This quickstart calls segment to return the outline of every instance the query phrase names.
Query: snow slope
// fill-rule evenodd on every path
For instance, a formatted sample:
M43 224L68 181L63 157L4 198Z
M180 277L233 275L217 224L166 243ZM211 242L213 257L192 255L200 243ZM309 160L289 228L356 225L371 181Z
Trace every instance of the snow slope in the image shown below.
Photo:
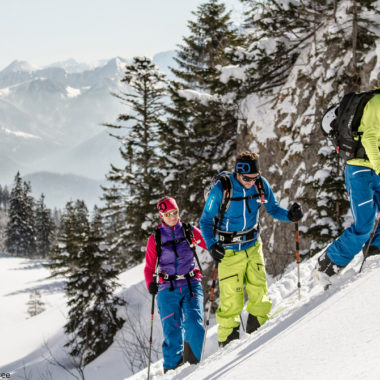
M163 375L161 362L156 355L151 368L151 379L182 379L186 378L209 379L244 379L263 378L267 380L290 379L380 379L379 349L380 345L380 303L378 295L380 287L380 257L369 259L361 274L357 274L362 258L360 253L328 291L324 291L312 274L316 257L304 261L301 265L301 300L298 299L296 264L291 265L281 278L269 279L269 291L273 301L272 319L250 337L241 330L241 339L218 351L216 329L214 318L208 330L205 359L199 366L187 365ZM42 261L7 257L0 254L0 327L2 343L0 347L0 373L10 373L12 379L45 379L64 380L79 377L69 358L62 348L66 340L63 331L66 312L63 279L48 279L49 272L42 265ZM146 379L146 368L132 376L130 354L130 337L142 329L143 341L147 343L149 332L150 299L143 283L143 265L139 265L120 276L121 287L118 291L127 299L129 311L120 311L131 320L132 327L125 326L118 334L113 345L102 355L86 367L84 373L86 379L99 380ZM46 311L29 319L26 304L32 291L40 290ZM154 345L158 350L162 339L160 323L156 312L154 324ZM64 364L71 374L59 367L56 362ZM132 361L137 366L139 358L135 357ZM243 311L244 322L247 316Z
M154 365L152 379L185 379L189 378L213 380L220 379L263 379L270 380L287 379L291 380L320 379L380 379L380 362L379 358L380 336L380 303L379 299L380 279L380 257L369 259L361 274L357 274L362 258L361 253L342 274L338 280L328 291L324 291L316 279L311 275L315 264L316 257L302 264L301 299L298 300L296 281L296 268L293 264L283 277L270 285L270 292L274 300L273 319L251 336L244 333L241 339L212 354L198 366L188 364L163 376L160 362ZM146 370L130 378L135 380L146 378ZM215 336L210 334L209 339L216 340Z

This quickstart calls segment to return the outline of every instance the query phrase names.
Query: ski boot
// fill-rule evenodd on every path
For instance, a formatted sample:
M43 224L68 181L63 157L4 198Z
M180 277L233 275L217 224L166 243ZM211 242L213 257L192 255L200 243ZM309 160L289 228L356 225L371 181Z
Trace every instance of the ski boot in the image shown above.
M227 337L226 341L222 342L218 342L220 348L222 348L226 346L226 345L232 341L240 338L239 330L239 326L238 326L234 328L231 334Z
M316 273L316 276L325 290L329 288L334 281L335 277L344 267L334 264L330 259L325 250L322 255L318 259L315 269Z
M246 327L246 333L250 334L257 330L261 325L260 324L256 316L249 314L248 317Z

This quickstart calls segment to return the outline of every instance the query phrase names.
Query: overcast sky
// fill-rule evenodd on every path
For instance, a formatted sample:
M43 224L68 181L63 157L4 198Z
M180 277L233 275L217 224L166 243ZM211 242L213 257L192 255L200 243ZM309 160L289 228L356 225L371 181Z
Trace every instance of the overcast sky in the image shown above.
M40 66L73 58L80 62L88 62L120 56L126 58L138 55L152 56L158 52L175 49L177 44L182 42L182 37L188 34L187 21L192 18L191 12L207 0L0 0L0 71L15 60L24 60L35 66ZM241 12L242 6L239 0L224 0L227 8L233 11L233 20L238 23L242 21Z

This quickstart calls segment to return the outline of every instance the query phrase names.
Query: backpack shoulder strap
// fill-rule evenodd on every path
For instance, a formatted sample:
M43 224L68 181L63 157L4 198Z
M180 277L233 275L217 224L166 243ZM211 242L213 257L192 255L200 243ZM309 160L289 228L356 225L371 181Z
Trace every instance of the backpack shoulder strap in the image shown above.
M380 94L380 88L377 88L368 92L372 95Z
M159 264L162 250L161 232L160 228L158 227L157 226L154 230L154 237L156 246L157 256L157 264Z
M193 253L198 265L201 272L202 273L203 272L198 256L196 252L195 244L193 241L194 238L193 227L190 223L186 223L182 222L182 227L184 234L185 238L193 252Z
M261 203L259 204L267 203L267 200L265 200L265 189L263 180L261 176L259 176L259 178L255 181L255 185L259 196L260 198L260 202L259 200L257 201Z
M230 176L230 175L225 174L218 179L221 183L223 190L223 195L221 209L224 205L225 210L227 210L230 204L232 198L233 188L232 182Z
M361 122L362 114L363 116L364 109L369 100L371 100L374 95L379 94L380 94L380 89L377 89L363 93L358 102L357 109L352 122L352 128L356 135L360 135L363 134L357 131L357 130Z
M182 222L182 227L186 240L191 244L192 244L192 240L194 237L193 230L193 226L189 223Z
M218 180L219 180L221 184L223 189L222 200L218 215L217 214L216 221L217 219L217 224L216 226L214 222L214 226L216 229L220 229L225 212L227 211L230 205L232 199L233 191L233 187L231 179L229 174L225 174L225 175L220 176Z

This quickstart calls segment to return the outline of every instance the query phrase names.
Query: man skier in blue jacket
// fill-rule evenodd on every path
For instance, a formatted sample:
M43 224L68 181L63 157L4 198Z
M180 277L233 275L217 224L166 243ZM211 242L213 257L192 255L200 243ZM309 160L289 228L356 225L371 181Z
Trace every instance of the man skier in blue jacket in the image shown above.
M238 155L235 167L235 172L228 176L232 187L227 197L230 201L228 208L225 210L223 199L224 189L221 181L217 182L211 190L207 199L200 222L200 227L210 254L218 265L218 270L220 293L220 305L216 312L216 318L218 325L218 336L219 346L223 347L232 340L239 338L239 316L244 306L244 286L249 299L247 309L249 315L246 328L247 333L251 333L267 321L272 304L267 294L267 288L266 273L258 224L258 212L260 204L264 204L267 212L276 219L288 222L298 221L303 215L300 205L294 203L288 211L279 205L267 180L260 175L258 155L247 151Z

